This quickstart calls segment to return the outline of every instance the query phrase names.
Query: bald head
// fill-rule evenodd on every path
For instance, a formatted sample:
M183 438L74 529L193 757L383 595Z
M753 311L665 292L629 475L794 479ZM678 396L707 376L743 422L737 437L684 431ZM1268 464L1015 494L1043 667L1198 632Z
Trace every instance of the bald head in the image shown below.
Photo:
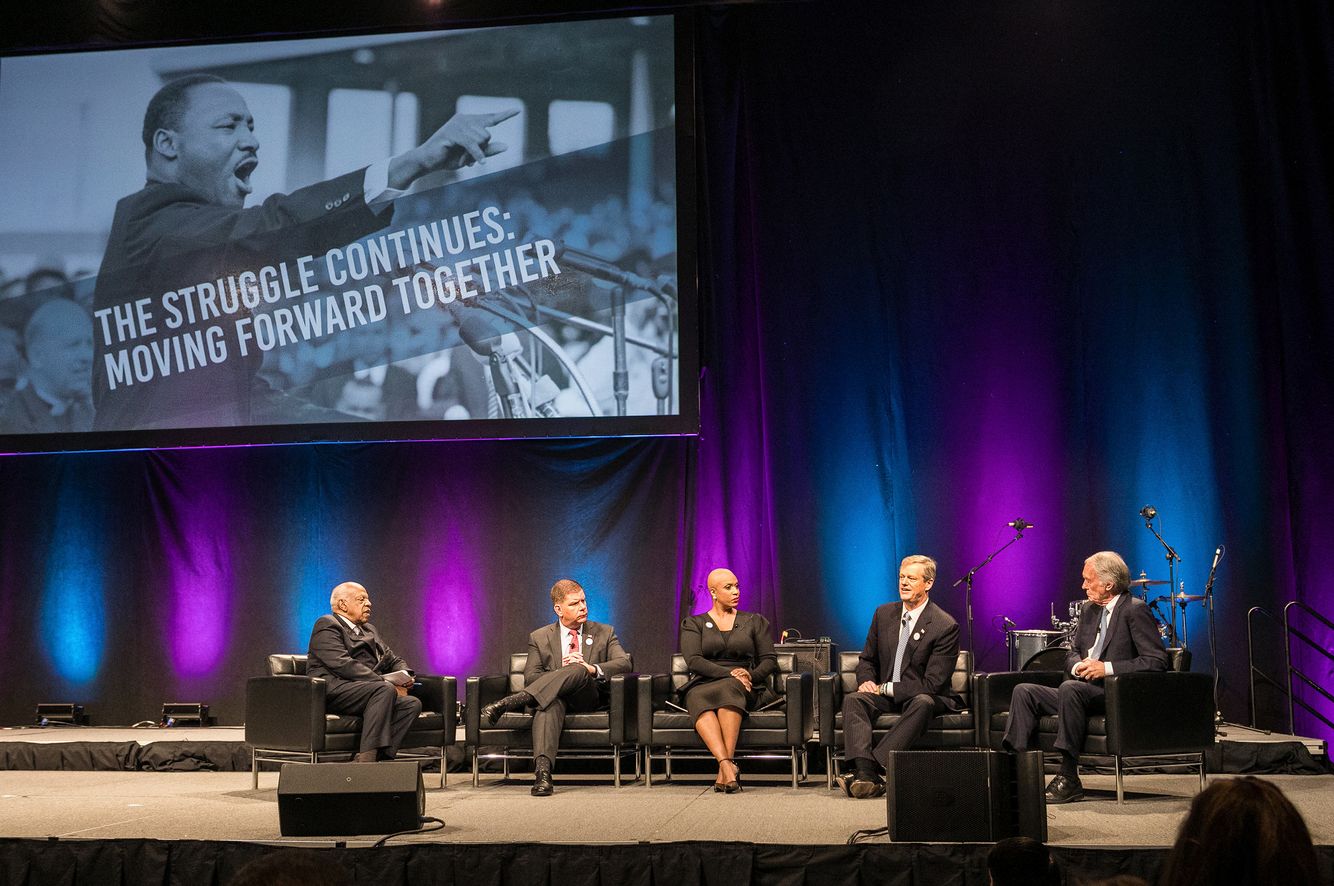
M708 574L707 584L715 606L721 611L727 611L737 607L739 600L739 583L735 574L727 568L715 568Z

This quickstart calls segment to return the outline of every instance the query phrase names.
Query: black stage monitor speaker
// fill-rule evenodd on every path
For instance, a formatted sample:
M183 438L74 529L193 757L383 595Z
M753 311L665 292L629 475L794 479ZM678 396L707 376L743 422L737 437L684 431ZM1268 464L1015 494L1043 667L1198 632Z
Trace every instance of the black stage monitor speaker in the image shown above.
M414 761L375 763L326 763L322 764L288 763L281 767L278 788L280 831L283 836L321 836L395 833L419 828L425 804L424 788L419 765Z
M1046 842L1047 834L1042 752L1038 751L1012 754L983 750L926 750L891 752L887 774L888 823L891 840L903 842L991 842L1013 836L1026 836Z

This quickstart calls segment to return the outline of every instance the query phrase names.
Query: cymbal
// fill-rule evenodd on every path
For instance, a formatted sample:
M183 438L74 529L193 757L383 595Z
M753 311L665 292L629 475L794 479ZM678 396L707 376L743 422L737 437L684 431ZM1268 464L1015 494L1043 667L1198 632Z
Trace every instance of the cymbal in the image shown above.
M1203 595L1189 595L1182 593L1180 593L1173 598L1179 603L1194 602L1204 601L1207 598Z
M1165 585L1171 584L1169 580L1153 580L1145 578L1129 581L1130 586L1139 586L1143 587Z

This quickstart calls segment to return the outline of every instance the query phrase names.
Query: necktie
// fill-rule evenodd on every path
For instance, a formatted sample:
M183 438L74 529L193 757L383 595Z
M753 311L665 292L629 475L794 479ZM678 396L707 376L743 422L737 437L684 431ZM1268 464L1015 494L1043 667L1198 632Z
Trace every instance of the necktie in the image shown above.
M569 630L568 651L570 653L575 653L578 649L578 633L574 630Z
M1104 643L1109 621L1109 611L1106 606L1102 606L1100 616L1098 632L1094 642L1088 653L1089 658L1097 660L1101 660L1101 654Z
M900 682L902 662L909 636L910 617L905 614L902 619L902 624L896 652L892 680L892 682Z

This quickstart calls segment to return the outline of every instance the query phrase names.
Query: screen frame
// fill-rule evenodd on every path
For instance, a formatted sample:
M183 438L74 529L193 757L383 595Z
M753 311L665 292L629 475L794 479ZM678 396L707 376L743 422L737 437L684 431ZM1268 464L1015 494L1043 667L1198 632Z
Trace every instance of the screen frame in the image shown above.
M605 21L643 17L672 19L674 69L677 284L678 323L675 386L678 392L679 412L669 415L349 422L21 434L0 433L0 455L10 455L303 444L557 439L572 438L697 436L700 431L700 293L698 263L698 180L697 176L696 57L692 15L680 9L639 12L568 14L458 23L431 28L416 25L302 33L294 32L210 39L170 40L81 47L0 52L0 59L144 49L267 43L335 36L349 37L517 27L584 21Z

